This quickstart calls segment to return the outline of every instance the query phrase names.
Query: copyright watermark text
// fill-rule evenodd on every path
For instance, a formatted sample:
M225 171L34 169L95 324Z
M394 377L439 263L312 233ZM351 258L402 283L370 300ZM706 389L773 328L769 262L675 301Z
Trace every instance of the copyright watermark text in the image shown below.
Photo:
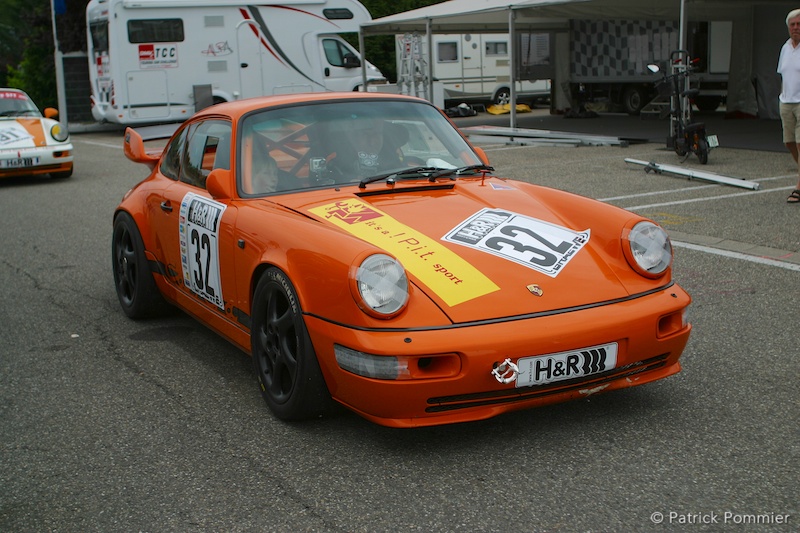
M671 512L663 512L655 511L650 516L650 520L656 524L678 524L682 525L695 524L726 524L749 525L761 525L788 524L792 515L781 513L770 512L760 513L743 513L727 511L718 513L718 512L685 513Z

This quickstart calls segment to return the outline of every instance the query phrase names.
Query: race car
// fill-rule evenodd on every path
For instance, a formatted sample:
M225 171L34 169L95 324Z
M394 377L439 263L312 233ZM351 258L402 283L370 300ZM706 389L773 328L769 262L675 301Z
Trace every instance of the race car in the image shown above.
M676 374L691 328L686 315L691 298L672 278L672 248L667 233L656 223L632 212L562 191L500 177L481 148L472 145L440 110L422 99L374 93L322 93L271 96L215 105L201 111L179 127L162 148L152 147L158 135L127 128L123 144L126 156L149 167L150 174L126 194L114 213L112 245L113 275L122 311L134 319L180 308L251 355L264 401L279 420L300 420L326 415L339 403L375 423L393 427L412 427L464 422L647 383Z
M55 108L46 108L43 115L27 94L21 90L9 88L0 88L0 178L27 175L49 174L54 178L69 178L73 172L73 148L67 128L54 119L58 113Z

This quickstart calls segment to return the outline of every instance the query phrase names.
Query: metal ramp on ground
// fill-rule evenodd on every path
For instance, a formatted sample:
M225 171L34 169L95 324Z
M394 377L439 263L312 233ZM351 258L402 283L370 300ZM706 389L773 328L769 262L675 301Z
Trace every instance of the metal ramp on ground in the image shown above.
M623 139L619 137L546 130L489 126L471 126L458 129L473 142L496 143L541 146L617 146L626 147L633 142L648 142L644 140Z

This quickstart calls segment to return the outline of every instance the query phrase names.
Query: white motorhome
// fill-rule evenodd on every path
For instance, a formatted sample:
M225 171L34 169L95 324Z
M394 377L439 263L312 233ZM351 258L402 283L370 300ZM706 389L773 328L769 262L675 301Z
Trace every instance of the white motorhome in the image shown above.
M360 24L372 20L368 10L356 0L285 0L244 5L240 0L90 0L87 6L88 50L93 118L99 121L127 124L183 121L205 105L263 95L307 92L360 90L363 83L360 55L338 34L358 32ZM378 69L367 62L367 82L385 83L385 79Z
M475 100L491 101L497 104L506 104L510 102L510 62L508 34L492 34L467 33L463 34L433 34L433 78L443 84L445 99L458 101ZM417 34L396 35L396 48L398 85L402 85L404 75L412 78L426 73L420 72L428 62L428 50L425 37ZM527 101L532 102L549 99L551 86L550 79L516 81L517 102ZM537 46L535 51L549 56L549 37L543 33L544 41L534 42Z

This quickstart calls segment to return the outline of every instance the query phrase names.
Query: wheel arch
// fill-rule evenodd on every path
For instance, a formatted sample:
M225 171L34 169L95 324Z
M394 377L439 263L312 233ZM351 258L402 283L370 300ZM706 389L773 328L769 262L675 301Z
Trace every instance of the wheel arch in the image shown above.
M147 217L144 212L140 210L130 210L120 205L114 212L112 219L112 227L121 214L127 215L132 219L138 231L143 243L146 256L149 261L156 261L157 257L152 250L155 248L151 238L151 232L142 230L148 225Z

